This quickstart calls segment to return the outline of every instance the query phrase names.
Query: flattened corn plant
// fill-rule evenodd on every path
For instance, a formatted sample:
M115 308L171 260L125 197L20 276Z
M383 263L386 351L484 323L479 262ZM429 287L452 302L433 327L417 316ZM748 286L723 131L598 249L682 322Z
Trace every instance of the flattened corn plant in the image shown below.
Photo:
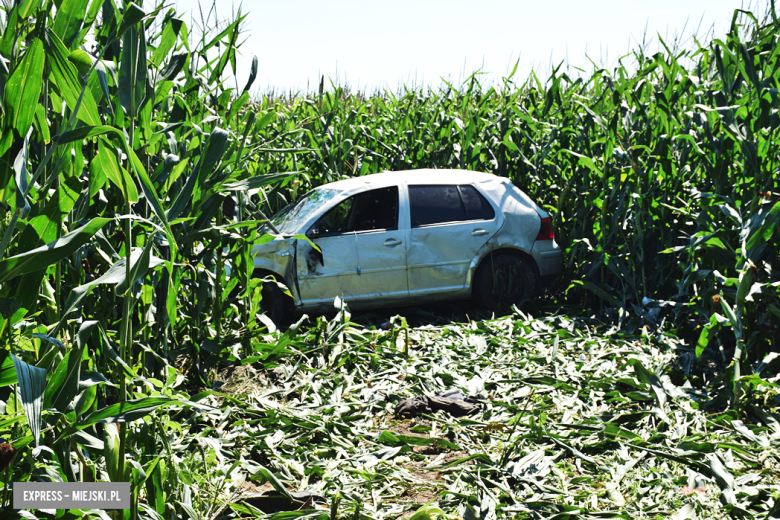
M386 315L363 315L354 323L344 308L331 321L320 317L311 328L293 327L281 338L293 355L271 372L250 365L218 375L219 393L205 399L226 412L208 416L209 426L193 438L223 468L239 469L224 484L227 510L242 518L465 519L545 519L776 518L780 494L780 426L775 408L780 401L776 387L763 386L754 393L748 413L712 413L707 405L724 390L695 365L695 349L669 334L629 336L593 320L551 316L536 320L518 311L508 316L459 324L412 310L377 328ZM434 396L455 390L463 396L475 396L480 408L472 415L457 418L443 411L424 411L413 419L394 415L399 400L423 395ZM221 483L224 471L200 478Z

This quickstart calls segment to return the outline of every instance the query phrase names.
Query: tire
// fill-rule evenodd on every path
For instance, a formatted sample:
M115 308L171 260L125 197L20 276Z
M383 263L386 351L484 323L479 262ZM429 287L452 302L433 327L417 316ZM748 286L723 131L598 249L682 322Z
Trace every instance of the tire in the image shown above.
M285 316L285 295L275 282L263 282L261 293L262 296L261 305L267 316L278 326L280 325ZM265 278L269 275L266 273L256 273L252 276L255 278ZM271 277L276 278L272 274Z
M538 285L538 277L534 268L530 263L513 255L501 254L485 257L474 276L472 287L472 296L477 305L489 310L496 310L503 304L511 305L518 304L535 297Z

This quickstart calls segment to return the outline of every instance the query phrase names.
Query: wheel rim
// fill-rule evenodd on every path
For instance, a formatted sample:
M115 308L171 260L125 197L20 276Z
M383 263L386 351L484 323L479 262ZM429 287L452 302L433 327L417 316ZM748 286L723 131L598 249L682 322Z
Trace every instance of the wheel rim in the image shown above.
M523 292L523 285L520 270L517 264L512 263L495 267L493 274L493 286L492 295L498 303L515 303L519 300Z

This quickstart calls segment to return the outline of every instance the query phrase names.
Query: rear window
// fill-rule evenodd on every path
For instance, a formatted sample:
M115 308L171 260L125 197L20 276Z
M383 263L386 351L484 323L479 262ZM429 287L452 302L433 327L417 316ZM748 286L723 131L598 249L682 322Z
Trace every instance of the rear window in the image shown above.
M487 201L473 186L467 185L458 186L454 185L411 185L409 191L411 221L412 227L417 227L434 224L475 220L490 220L494 218L495 214L493 209Z

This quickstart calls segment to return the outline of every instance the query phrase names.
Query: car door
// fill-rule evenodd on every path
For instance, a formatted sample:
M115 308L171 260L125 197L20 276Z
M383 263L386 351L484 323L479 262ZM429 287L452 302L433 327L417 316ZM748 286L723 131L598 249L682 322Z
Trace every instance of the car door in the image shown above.
M316 305L332 301L335 296L341 296L348 302L375 304L396 299L403 299L408 296L408 283L406 271L406 230L399 227L399 190L396 186L365 191L348 198L328 211L312 225L306 234L321 250L321 254L304 241L299 241L297 260L299 288L304 306Z
M467 272L471 263L478 251L497 231L500 225L495 209L473 185L408 185L411 228L407 258L410 296L438 293L456 292L465 288Z

